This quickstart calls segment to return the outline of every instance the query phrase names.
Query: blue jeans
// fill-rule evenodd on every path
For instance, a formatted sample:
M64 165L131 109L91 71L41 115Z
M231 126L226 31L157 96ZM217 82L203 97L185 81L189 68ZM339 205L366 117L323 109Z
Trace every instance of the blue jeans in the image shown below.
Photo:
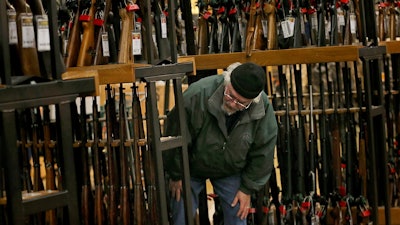
M239 202L235 207L231 207L231 204L240 186L241 179L239 175L232 176L218 179L210 179L210 181L213 186L214 191L219 197L224 217L224 224L229 225L246 225L246 219L242 220L238 217L236 215L239 209ZM178 203L175 199L171 199L171 205L173 224L176 225L185 225L185 211L183 202L182 198ZM192 211L194 216L198 206L199 201L198 197L200 192L205 188L205 180L203 179L191 178L192 202Z

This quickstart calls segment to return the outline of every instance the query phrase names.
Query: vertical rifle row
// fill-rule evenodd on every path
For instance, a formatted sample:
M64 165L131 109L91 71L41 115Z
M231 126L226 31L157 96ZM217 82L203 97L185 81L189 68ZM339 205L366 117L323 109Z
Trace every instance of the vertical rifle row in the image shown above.
M368 136L373 135L377 136L382 134L367 134L366 125L365 90L359 62L340 62L338 63L324 63L312 65L285 65L274 68L269 74L275 85L272 89L271 99L276 111L276 117L279 127L279 132L277 144L277 166L266 188L253 196L253 210L248 219L250 224L366 224L371 221L372 209L368 201L374 192L370 189L371 169L367 166L371 156L368 149ZM387 55L384 74L387 121L388 136L386 145L389 147L390 207L397 207L399 195L398 189L399 147L397 143L400 137L398 119L399 102L394 100L398 97L398 90L397 66L389 65L390 60L397 60L396 56ZM385 202L384 192L378 196L379 206Z
M148 147L145 137L145 131L137 84L133 84L130 91L126 90L127 85L106 85L106 101L102 112L99 112L98 99L94 96L90 115L86 115L85 102L88 99L82 98L80 103L81 107L80 113L76 113L75 121L81 125L75 134L77 146L75 150L77 161L82 166L80 179L82 224L159 224L159 219L156 181L153 163L153 153ZM89 135L76 135L86 133Z

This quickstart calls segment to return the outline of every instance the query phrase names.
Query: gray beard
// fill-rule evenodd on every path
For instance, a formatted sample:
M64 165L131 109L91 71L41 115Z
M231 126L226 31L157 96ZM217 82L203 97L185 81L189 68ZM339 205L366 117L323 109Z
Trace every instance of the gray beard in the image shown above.
M229 116L237 112L239 110L233 110L227 107L224 103L224 101L221 105L221 108L224 113Z

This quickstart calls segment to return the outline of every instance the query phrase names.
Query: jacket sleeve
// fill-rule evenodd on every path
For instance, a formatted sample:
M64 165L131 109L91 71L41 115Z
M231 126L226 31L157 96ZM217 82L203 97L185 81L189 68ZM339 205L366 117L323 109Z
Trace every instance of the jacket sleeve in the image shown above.
M254 141L248 153L247 158L247 163L245 168L241 175L242 177L241 185L239 189L243 192L247 194L251 194L259 190L262 186L266 184L271 175L272 170L274 167L274 155L276 143L278 129L274 111L272 105L268 103L265 117L260 120L256 130Z

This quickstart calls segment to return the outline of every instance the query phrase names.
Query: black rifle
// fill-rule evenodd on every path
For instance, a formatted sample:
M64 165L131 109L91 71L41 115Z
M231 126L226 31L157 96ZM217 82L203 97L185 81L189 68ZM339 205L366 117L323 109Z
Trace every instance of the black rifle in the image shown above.
M209 42L209 52L210 54L214 53L218 53L220 52L218 44L218 9L219 11L220 3L217 1L219 0L210 0L210 2L209 4L212 8L212 15L208 17L208 21L210 24L211 28Z
M240 33L239 26L239 19L241 15L241 10L240 1L238 0L228 0L233 2L233 6L231 9L228 14L229 22L229 28L231 41L231 45L230 52L241 52L242 50L242 37Z

